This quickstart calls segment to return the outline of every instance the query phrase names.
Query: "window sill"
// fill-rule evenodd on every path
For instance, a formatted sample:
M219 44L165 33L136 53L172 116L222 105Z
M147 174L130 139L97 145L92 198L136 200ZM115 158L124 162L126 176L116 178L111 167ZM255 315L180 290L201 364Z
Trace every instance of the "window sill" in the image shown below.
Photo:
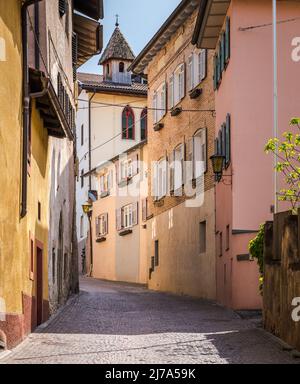
M164 206L164 201L165 197L162 197L162 198L155 200L154 199L154 204L156 207L160 207Z
M106 237L105 236L101 236L103 237L100 237L96 239L96 243L101 243L106 241Z
M201 88L196 88L192 89L189 93L189 95L190 99L194 99L192 100L196 99L202 95L203 91L203 89Z
M127 229L123 230L119 232L119 236L123 237L133 233L133 230L131 229Z
M109 196L110 196L110 192L108 191L106 192L101 193L100 198L103 199Z
M159 131L164 128L164 123L156 123L153 128L155 132Z
M118 185L119 188L122 188L127 186L132 183L132 177L129 177L129 178L122 180L121 181Z
M171 112L171 116L174 117L175 117L181 114L182 112L182 107L174 107L176 108L172 108Z

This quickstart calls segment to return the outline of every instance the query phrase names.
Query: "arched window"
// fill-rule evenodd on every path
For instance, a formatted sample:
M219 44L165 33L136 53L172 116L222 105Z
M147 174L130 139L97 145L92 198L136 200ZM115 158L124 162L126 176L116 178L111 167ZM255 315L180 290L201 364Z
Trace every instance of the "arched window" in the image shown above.
M122 139L129 140L135 140L135 121L133 109L128 106L124 108L122 115Z
M142 141L147 139L147 108L146 108L142 111L141 116L141 139Z
M120 73L124 73L125 67L125 66L124 62L120 62L119 65L119 71Z

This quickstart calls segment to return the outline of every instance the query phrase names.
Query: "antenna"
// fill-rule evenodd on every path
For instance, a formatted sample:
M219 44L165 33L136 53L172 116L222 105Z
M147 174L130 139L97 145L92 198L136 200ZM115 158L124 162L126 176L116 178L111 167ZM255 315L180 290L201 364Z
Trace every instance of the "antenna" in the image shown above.
M114 15L116 16L116 25L115 23L116 27L119 27L119 15L118 14Z

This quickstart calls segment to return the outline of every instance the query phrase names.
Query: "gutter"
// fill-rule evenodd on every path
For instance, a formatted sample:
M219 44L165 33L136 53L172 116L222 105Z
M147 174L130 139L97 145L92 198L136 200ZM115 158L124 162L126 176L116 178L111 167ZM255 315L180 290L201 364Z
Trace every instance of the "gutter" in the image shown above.
M27 198L28 182L27 184L28 160L29 133L30 123L30 104L31 100L29 86L29 78L28 55L28 36L27 13L28 7L41 1L42 0L26 0L22 5L21 9L22 27L22 43L23 65L23 141L22 146L23 150L22 157L22 161L21 202L21 211L20 215L23 219L27 213Z

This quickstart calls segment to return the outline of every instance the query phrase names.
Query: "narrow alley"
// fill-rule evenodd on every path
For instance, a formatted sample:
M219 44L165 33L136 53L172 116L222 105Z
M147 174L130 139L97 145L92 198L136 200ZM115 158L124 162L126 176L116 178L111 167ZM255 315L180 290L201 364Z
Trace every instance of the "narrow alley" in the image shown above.
M255 363L296 364L300 361L295 359L278 344L265 332L257 327L255 323L241 318L235 313L215 304L201 300L150 291L143 287L133 285L100 281L85 278L81 282L81 292L79 296L71 299L65 308L48 324L31 335L11 353L1 360L0 363L19 364L48 363L46 364L71 363L77 364L94 363L129 364L134 363L163 364L184 363L196 364L215 363L225 364L234 363Z

